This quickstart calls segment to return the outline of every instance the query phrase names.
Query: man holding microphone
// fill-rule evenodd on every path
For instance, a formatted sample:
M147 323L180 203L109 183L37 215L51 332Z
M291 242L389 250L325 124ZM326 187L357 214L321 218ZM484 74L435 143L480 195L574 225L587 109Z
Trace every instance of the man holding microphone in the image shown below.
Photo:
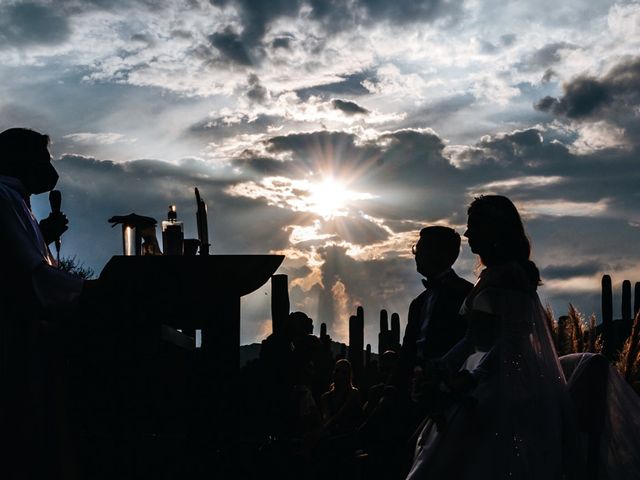
M60 338L54 333L76 310L86 282L57 268L57 263L47 247L68 229L68 219L59 209L59 196L51 195L54 211L38 224L31 210L30 196L53 190L59 177L52 164L48 147L49 137L29 129L13 128L0 133L0 254L2 258L0 273L0 441L4 446L0 454L3 472L9 472L8 478L73 477L68 442L62 405Z

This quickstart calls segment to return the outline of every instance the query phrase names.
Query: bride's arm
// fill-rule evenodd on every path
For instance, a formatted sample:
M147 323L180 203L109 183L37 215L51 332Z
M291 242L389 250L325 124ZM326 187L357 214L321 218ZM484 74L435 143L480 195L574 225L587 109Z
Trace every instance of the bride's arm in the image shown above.
M444 355L439 361L446 367L449 372L454 372L458 371L466 359L474 350L473 342L471 340L468 329L465 336Z
M466 352L467 356L476 351L485 351L487 352L478 365L470 372L476 382L482 381L489 375L496 370L498 363L498 359L499 349L496 342L498 337L498 333L500 322L500 316L496 314L492 298L495 292L491 289L487 289L476 296L473 302L471 312L469 316L469 322L465 342L471 346ZM462 363L458 361L457 368L461 367ZM466 360L465 356L462 361Z

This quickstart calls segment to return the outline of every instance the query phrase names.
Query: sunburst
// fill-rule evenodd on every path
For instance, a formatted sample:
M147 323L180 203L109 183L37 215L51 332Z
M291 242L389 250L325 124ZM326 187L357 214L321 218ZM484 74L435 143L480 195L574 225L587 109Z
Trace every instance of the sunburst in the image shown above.
M327 220L348 215L350 206L357 201L370 199L374 196L368 193L350 190L345 182L339 180L331 177L326 177L319 182L315 183L311 182L308 188L309 195L306 199L307 207L309 212L320 216Z

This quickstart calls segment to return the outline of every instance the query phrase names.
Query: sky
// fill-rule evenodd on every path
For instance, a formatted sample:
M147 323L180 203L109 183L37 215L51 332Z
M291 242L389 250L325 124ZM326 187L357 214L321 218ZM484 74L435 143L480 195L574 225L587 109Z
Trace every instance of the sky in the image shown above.
M286 254L279 272L288 274L292 309L306 311L317 327L325 321L334 340L346 341L348 319L358 304L365 307L365 341L377 349L378 311L382 308L399 313L404 326L409 303L423 288L410 251L423 225L448 225L464 233L467 207L476 195L494 193L510 196L521 212L543 280L539 296L561 316L571 302L586 315L599 312L601 275L611 273L617 294L623 279L640 282L640 121L640 2L593 0L537 1L421 0L86 0L20 1L0 0L0 129L23 126L49 134L70 229L63 237L62 252L99 272L112 255L121 254L120 232L106 223L109 217L133 212L163 220L169 204L175 204L187 237L196 237L194 186L198 188L208 205L213 254ZM242 299L241 343L261 341L270 331L269 285ZM477 276L478 264L464 240L455 271L473 282ZM48 215L46 195L33 199L36 216Z

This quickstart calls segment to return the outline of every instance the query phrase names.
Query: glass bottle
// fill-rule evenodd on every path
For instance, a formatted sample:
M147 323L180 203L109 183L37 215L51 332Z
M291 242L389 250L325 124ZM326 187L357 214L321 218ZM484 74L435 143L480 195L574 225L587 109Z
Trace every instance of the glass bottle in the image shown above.
M170 205L167 216L167 220L162 222L162 232L164 255L183 255L183 241L184 237L183 230L183 223L177 220L176 205Z

